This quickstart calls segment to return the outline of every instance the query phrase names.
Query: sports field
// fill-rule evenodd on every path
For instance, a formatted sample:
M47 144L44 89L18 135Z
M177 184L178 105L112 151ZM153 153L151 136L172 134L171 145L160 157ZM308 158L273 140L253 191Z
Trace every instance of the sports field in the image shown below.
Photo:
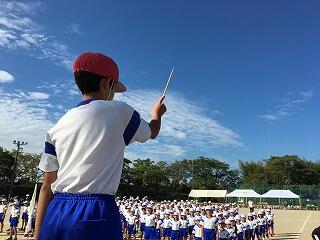
M273 210L275 217L275 230L276 236L270 239L296 240L300 239L301 240L308 240L312 239L311 237L311 233L313 229L320 225L320 211L293 210ZM8 235L5 233L0 233L0 240L8 239ZM18 239L34 239L32 238L27 238L23 237L23 234L20 230ZM8 229L8 220L6 217L4 230ZM240 212L245 214L248 213L248 209L241 209Z
M304 240L308 240L312 239L311 237L311 233L313 229L320 225L320 211L295 210L272 210L275 215L275 234L277 235L270 239L280 239L293 240L297 239ZM240 212L245 214L249 211L246 209L241 209Z

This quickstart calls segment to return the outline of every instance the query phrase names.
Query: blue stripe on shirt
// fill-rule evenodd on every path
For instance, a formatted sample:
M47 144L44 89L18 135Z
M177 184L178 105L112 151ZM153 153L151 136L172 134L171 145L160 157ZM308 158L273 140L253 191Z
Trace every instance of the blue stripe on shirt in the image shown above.
M48 154L52 155L57 156L56 154L55 147L54 145L47 142L45 142L45 148L44 152L47 154Z
M135 109L130 120L125 130L123 135L124 139L125 145L129 145L129 144L137 131L140 125L141 120L140 115Z

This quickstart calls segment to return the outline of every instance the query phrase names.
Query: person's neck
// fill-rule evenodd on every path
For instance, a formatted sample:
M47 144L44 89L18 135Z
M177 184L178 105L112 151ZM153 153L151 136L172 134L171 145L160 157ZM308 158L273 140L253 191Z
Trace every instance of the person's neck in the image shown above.
M104 100L104 98L100 95L102 94L96 93L92 93L88 94L84 94L83 96L83 100L85 100L83 101L91 99Z

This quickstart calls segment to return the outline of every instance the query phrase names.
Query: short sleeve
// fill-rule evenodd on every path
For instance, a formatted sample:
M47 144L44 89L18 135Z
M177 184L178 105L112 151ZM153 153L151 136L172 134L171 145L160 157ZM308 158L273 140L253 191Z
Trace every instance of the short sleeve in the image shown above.
M45 141L45 144L43 153L42 153L39 165L39 169L43 171L44 172L50 172L57 171L59 168L56 151L49 134L47 133Z
M127 110L128 122L126 126L123 134L123 138L126 146L134 142L145 142L150 139L151 135L151 131L150 128L149 123L142 118L138 112L128 105L127 104L128 109Z

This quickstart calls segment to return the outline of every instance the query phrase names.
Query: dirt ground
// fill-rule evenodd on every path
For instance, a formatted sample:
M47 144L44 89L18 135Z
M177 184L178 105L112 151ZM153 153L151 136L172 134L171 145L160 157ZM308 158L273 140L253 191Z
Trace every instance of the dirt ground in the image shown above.
M277 240L308 240L312 239L311 234L314 228L318 227L320 224L320 211L295 210L273 210L275 217L275 230L276 236L270 239ZM8 238L9 234L8 236L6 232L4 233L0 233L0 240L4 240ZM21 230L18 237L19 240L34 239L32 238L24 238ZM8 216L6 216L4 230L8 229ZM248 213L248 209L241 209L240 213ZM21 222L18 226L20 227Z
M320 224L320 211L295 210L272 210L275 215L275 236L270 239L279 240L312 240L311 234L314 228L318 227ZM241 213L248 213L248 209L241 209Z

